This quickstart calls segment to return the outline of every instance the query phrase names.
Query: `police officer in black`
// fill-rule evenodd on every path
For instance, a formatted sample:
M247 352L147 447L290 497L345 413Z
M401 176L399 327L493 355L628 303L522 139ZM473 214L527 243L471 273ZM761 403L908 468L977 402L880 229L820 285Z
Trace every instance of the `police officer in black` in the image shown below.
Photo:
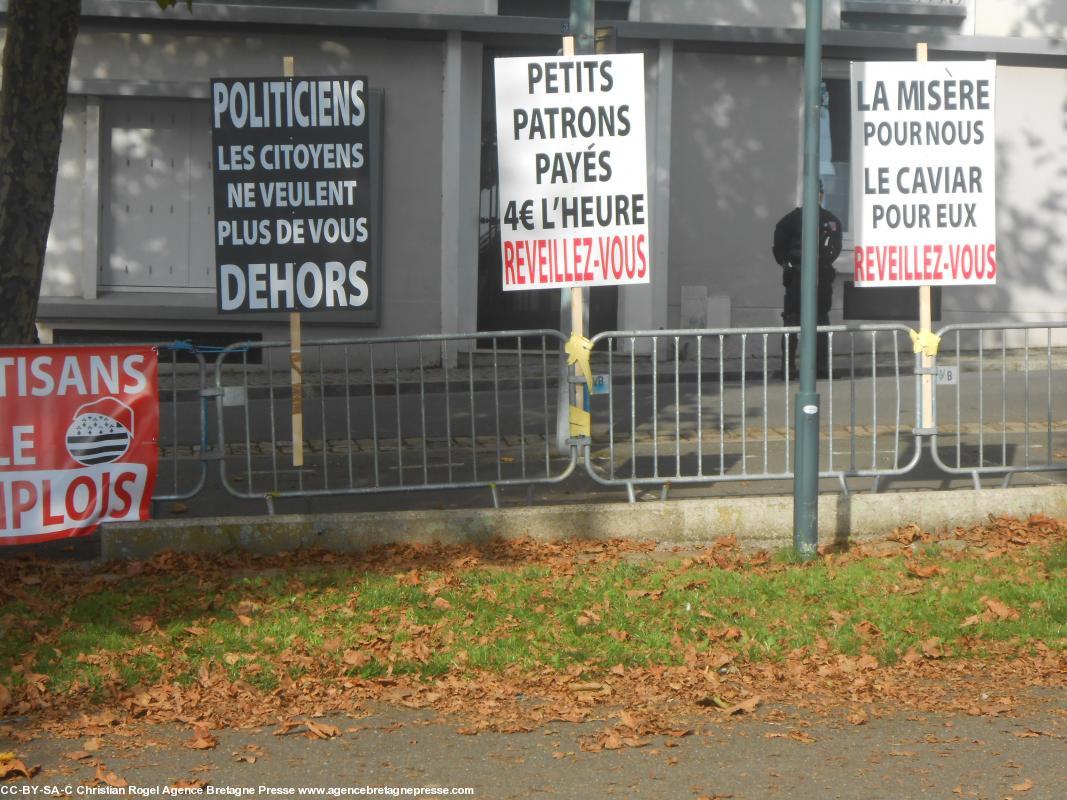
M797 207L782 218L776 225L772 249L775 260L783 268L782 281L785 288L782 317L784 326L791 327L800 325L802 208ZM821 180L819 186L819 200L817 325L829 325L829 316L832 300L833 282L836 275L833 264L842 249L842 225L834 214L822 207L824 196ZM829 343L827 334L818 334L817 372L823 377L829 375ZM785 350L788 345L788 368L790 377L796 375L797 336L783 336L783 374L786 367Z

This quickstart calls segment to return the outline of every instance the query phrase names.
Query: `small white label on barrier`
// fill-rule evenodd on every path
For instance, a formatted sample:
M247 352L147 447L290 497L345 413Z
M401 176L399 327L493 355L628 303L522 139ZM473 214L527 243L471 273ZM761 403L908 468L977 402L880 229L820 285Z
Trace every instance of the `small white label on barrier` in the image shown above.
M811 415L818 413L819 409L817 405L809 404L802 407L802 411L806 414Z
M599 374L593 376L591 392L592 395L609 395L611 392L609 377L607 375Z
M242 406L246 404L246 389L242 386L227 386L223 388L223 394L222 398L224 407L229 407Z
M936 385L958 386L959 378L958 368L954 366L938 366L936 369Z

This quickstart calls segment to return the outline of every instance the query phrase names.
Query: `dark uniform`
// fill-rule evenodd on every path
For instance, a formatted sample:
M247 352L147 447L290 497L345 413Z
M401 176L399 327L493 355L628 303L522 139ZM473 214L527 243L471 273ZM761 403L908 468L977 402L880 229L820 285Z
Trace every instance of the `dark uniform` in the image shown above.
M784 326L791 327L800 325L802 209L798 207L784 216L777 224L774 232L773 253L775 260L783 269L782 281L785 288L782 317ZM842 249L842 227L838 218L828 210L820 207L818 259L817 325L829 325L829 314L832 302L833 282L836 275L833 264ZM818 369L820 373L828 373L829 365L828 337L820 333L818 345ZM797 343L795 335L789 335L788 340L790 374L795 375ZM787 346L786 337L783 337L783 348Z

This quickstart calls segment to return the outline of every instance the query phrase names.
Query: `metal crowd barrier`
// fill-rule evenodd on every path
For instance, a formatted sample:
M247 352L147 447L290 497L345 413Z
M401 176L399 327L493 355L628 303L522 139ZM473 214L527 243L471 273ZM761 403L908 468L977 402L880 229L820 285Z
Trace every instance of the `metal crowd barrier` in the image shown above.
M625 486L632 501L636 486L659 485L665 497L672 485L735 481L792 479L793 396L797 382L782 370L790 348L800 328L771 328L602 332L593 338L592 370L599 375L596 385L607 390L592 397L593 432L584 458L589 475L601 485ZM817 386L821 396L821 477L836 479L847 493L849 477L883 477L908 473L920 459L922 445L915 433L919 395L914 369L916 363L906 325L876 325L851 328L840 326L822 327L833 369Z
M611 331L594 336L590 365L596 377L591 402L591 438L570 440L565 454L557 453L557 407L566 373L562 334L553 330L330 340L303 343L304 464L293 466L289 342L245 342L220 350L210 382L204 352L182 342L153 344L159 350L160 456L154 502L195 498L206 485L210 461L218 461L221 484L232 497L265 501L272 513L274 500L408 491L488 488L498 506L501 488L561 483L575 471L581 456L588 476L599 485L625 488L633 502L637 487L659 487L664 498L674 485L792 479L794 378L782 370L799 328ZM816 384L821 397L820 478L836 480L847 494L851 478L872 477L875 492L884 478L909 474L919 462L926 437L934 464L947 475L969 475L977 489L983 476L1002 476L1006 487L1016 474L1067 470L1067 322L952 325L942 328L935 370L934 430L920 432L921 368L906 325L821 326L833 369Z
M152 345L158 350L159 409L159 458L156 484L152 502L187 500L199 494L206 482L209 461L213 456L209 436L210 432L209 405L212 393L207 386L207 366L203 353L182 341ZM190 358L193 363L179 363Z
M477 334L329 340L303 343L304 464L293 466L289 343L242 343L225 349L216 362L217 417L221 480L226 490L235 497L265 500L271 513L275 498L333 496L438 489L489 488L497 506L500 487L557 483L566 479L577 467L576 447L565 458L555 455L556 404L564 357L561 333L547 329Z
M935 402L936 435L932 437L931 452L936 466L950 474L970 475L977 489L983 475L1003 475L1006 487L1016 474L1049 471L1067 471L1067 354L1067 321L1042 323L965 324L944 326L938 333L941 338L936 364L938 372Z

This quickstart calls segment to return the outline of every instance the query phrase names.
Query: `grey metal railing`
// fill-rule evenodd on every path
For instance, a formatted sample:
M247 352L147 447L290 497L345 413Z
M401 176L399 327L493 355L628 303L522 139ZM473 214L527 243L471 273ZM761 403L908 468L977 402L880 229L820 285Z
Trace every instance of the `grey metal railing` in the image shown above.
M671 485L736 481L784 479L792 478L792 404L797 385L783 367L798 328L769 328L607 332L594 337L592 368L607 393L592 397L593 431L585 462L590 476L600 484L626 486L632 501L635 486L660 485L665 495ZM878 325L855 328L832 326L820 328L833 370L818 386L822 399L821 476L837 479L846 492L849 477L904 475L916 464L922 451L914 432L919 397L914 375L915 359L906 325Z
M293 467L289 346L286 342L238 344L224 350L216 364L220 474L225 489L236 497L265 499L273 511L273 498L363 494L400 491L489 488L496 506L500 487L558 483L571 474L577 463L576 447L565 458L555 454L556 397L563 355L561 334L550 329L476 334L328 340L303 344L304 465Z
M935 399L936 435L932 437L931 453L938 467L948 473L969 475L978 489L982 475L1002 475L1007 486L1015 474L1067 470L1067 322L949 325L938 331L941 340L936 361L938 375Z
M671 486L722 482L788 480L793 477L793 400L798 384L782 369L798 328L767 328L604 332L594 337L590 364L595 376L590 439L571 440L562 455L556 449L557 406L564 359L562 334L553 330L310 341L303 345L304 464L293 467L289 342L245 342L221 350L210 378L204 353L182 342L152 344L159 350L159 466L154 502L195 498L207 484L210 462L218 460L221 485L234 497L265 501L272 512L274 499L410 491L488 488L497 506L500 488L560 483L573 474L581 455L587 476L600 485L625 488L633 501L636 487L658 487L665 498ZM821 398L820 475L849 491L849 478L872 477L875 491L884 478L909 474L919 462L926 439L935 465L946 474L969 476L978 489L984 476L1000 476L1007 486L1016 474L1067 470L1067 322L954 325L944 326L935 363L934 429L918 430L922 370L905 325L820 327L833 369L816 384Z
M182 342L153 345L158 350L159 410L159 458L156 484L152 499L156 502L186 500L198 495L206 483L209 461L213 458L210 428L209 406L212 394L207 385L207 362L201 352ZM192 363L182 363L182 356L192 359Z

